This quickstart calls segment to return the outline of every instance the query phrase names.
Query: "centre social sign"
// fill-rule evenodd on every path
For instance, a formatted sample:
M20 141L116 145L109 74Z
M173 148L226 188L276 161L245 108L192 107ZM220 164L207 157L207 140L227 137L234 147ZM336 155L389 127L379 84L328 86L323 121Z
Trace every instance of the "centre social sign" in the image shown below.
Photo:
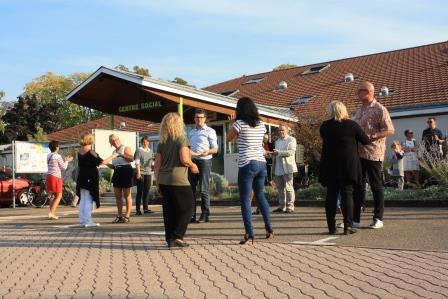
M147 102L146 102L135 104L120 106L118 108L118 112L120 113L124 113L137 111L146 110L153 110L151 109L162 107L162 101L158 100L155 101Z

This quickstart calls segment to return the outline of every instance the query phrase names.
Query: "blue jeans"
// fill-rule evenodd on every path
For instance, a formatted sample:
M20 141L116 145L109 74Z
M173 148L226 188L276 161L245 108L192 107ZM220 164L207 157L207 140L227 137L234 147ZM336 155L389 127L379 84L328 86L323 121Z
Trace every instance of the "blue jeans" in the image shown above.
M210 215L210 204L209 187L211 168L211 160L193 159L192 161L198 166L199 172L198 174L194 174L189 171L188 178L193 191L195 201L194 210L192 218L196 218L196 189L199 182L200 187L201 201L201 215L208 216Z
M264 194L264 183L267 175L266 162L251 160L250 163L240 168L238 172L238 186L239 190L242 215L246 234L250 237L253 237L252 214L250 203L250 194L253 189L255 197L258 201L261 213L263 217L266 231L273 232L270 215L269 206Z

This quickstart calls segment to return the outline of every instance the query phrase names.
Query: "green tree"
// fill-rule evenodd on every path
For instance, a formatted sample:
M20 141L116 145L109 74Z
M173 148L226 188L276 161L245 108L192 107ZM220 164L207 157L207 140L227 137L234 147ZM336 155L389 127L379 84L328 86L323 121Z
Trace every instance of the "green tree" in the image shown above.
M297 67L297 65L293 64L282 64L278 66L273 68L273 71L276 71L288 69Z
M187 81L179 77L175 77L171 82L176 83L182 85L189 86L195 88L197 87L194 85L189 84Z
M25 97L34 97L40 102L48 104L53 103L57 105L57 118L59 125L57 129L69 127L95 119L104 115L101 112L74 104L70 102L66 99L66 95L90 76L88 73L75 73L68 76L57 75L53 73L49 72L36 78L25 85L23 95Z
M134 65L132 72L126 65L120 64L116 66L115 69L126 72L131 72L144 76L151 77L150 73L148 68L141 67L136 65L135 67Z
M39 123L36 123L36 133L32 135L30 134L27 135L27 140L31 142L44 142L48 141L48 139L47 135L42 128Z
M40 101L34 96L21 96L11 109L10 109L2 116L2 120L5 124L5 128L4 132L0 137L0 141L3 143L11 143L12 140L18 140L27 141L29 136L36 138L45 134L45 132L51 132L57 129L59 124L57 119L58 107L57 103L47 103ZM42 131L39 133L40 127Z
M2 102L5 95L5 92L2 90L0 90L0 106L1 104L0 113L0 117L4 115L5 112L3 108L7 106ZM0 132L4 134L5 126L4 122L0 120Z

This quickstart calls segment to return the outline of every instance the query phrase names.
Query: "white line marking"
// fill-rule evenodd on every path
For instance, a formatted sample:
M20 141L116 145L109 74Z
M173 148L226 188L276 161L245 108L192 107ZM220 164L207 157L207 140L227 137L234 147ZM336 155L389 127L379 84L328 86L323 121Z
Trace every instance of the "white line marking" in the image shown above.
M154 232L149 232L146 234L153 235L165 235L165 232L163 231L152 231Z
M295 241L291 243L298 244L303 244L320 245L335 245L335 243L327 243L327 241L329 241L337 239L339 237L331 236L318 240L309 242L301 241Z

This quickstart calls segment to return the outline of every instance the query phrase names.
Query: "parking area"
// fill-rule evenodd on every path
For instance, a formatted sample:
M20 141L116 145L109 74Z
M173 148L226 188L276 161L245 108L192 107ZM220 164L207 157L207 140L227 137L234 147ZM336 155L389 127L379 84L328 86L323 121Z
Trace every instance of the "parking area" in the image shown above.
M128 224L111 224L116 210L110 203L95 212L94 218L102 226L86 229L77 227L77 210L70 207L61 207L58 221L45 220L46 209L19 208L15 209L0 209L1 247L0 261L2 272L0 279L0 296L8 298L239 298L444 298L448 293L448 237L444 230L448 224L448 208L386 208L385 226L382 230L362 229L356 234L347 236L340 234L329 236L326 232L324 212L322 208L297 208L294 214L272 214L276 237L271 241L262 240L263 228L261 216L254 216L257 238L254 245L246 246L237 245L243 231L239 207L214 207L210 223L190 224L186 238L191 246L183 250L169 250L164 245L161 206L153 206L154 213L132 218ZM362 223L368 226L371 216L368 211L363 217Z

